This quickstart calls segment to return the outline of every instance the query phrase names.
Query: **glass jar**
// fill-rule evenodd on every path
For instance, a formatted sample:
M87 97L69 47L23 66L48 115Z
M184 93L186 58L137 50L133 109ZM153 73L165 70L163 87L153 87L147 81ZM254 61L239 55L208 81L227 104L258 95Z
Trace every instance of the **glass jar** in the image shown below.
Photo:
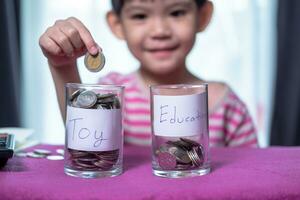
M158 176L172 178L198 176L210 173L209 137L208 124L208 95L207 84L191 85L182 84L180 85L164 85L150 86L151 102L152 143L152 163L153 173Z
M123 98L124 86L100 85L95 85L68 83L66 86L66 124L65 147L65 159L64 170L66 174L73 176L88 178L105 177L110 177L118 175L122 173L123 163Z

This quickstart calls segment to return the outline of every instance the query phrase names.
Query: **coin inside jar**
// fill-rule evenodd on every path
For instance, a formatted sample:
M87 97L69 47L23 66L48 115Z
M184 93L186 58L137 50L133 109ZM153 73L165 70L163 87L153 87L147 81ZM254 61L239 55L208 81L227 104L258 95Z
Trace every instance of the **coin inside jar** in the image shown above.
M120 154L119 149L108 151L85 151L68 148L65 153L66 158L66 162L68 162L71 167L77 170L96 171L103 171L112 169L116 165L118 164L119 156ZM104 110L111 109L120 109L121 107L119 98L117 94L109 93L101 93L101 94L97 91L79 89L72 93L70 98L68 100L68 105L72 107L87 109L100 109Z
M90 91L85 91L81 93L78 96L76 101L77 105L83 108L89 108L95 105L97 101L97 96L94 92Z
M204 150L202 145L196 141L185 138L179 138L176 140L172 141L168 141L162 144L154 151L156 156L157 156L159 166L163 169L166 170L189 170L194 169L197 167L201 167L204 161ZM175 163L174 165L174 161L175 159Z
M99 51L98 54L94 55L92 55L87 52L85 56L84 62L87 69L92 72L99 72L104 67L105 63L105 58L102 52Z
M187 164L191 162L191 161L188 155L185 150L175 147L171 147L170 149L169 147L169 152L177 158L175 159L181 163Z
M165 152L160 152L158 155L158 162L161 168L166 170L170 170L175 169L176 165L176 160L175 156L172 155L172 154Z
M119 154L119 150L105 151L94 152L88 151L82 151L70 149L68 149L67 159L68 159L74 168L79 169L83 169L91 171L104 170L108 170L112 168L118 161Z

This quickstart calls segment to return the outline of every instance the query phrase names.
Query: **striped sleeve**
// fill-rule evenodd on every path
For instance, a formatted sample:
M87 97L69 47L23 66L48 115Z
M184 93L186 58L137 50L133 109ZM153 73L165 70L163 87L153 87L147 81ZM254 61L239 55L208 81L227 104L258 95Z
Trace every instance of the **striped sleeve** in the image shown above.
M225 143L230 147L257 147L258 145L256 130L254 124L245 104L232 92L229 96L226 104L224 104L225 108Z

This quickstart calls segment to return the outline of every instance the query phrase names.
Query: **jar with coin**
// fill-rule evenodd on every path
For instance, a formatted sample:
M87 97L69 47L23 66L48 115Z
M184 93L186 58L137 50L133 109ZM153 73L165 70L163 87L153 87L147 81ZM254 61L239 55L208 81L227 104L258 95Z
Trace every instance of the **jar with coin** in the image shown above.
M102 85L79 84L73 83L68 83L66 86L66 125L65 148L65 161L64 170L66 174L73 176L88 178L105 177L110 177L118 175L122 173L123 149L123 127L122 123L123 105L123 96L124 86Z
M182 84L180 85L164 85L152 86L150 87L151 99L151 112L152 134L152 165L153 173L158 176L171 178L188 177L203 175L210 172L209 138L208 123L208 95L207 84L191 85Z

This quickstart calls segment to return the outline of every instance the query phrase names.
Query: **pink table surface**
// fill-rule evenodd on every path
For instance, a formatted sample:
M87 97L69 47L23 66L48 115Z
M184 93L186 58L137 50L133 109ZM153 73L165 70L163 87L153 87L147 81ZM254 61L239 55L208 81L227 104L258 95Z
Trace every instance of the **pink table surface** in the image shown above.
M89 179L76 178L65 175L63 171L63 161L51 161L46 159L24 158L14 158L10 159L6 167L0 171L0 199L103 199L180 199L257 199L300 199L300 147L285 148L277 147L264 149L232 148L215 148L211 149L212 164L213 169L211 173L207 175L193 178L173 179L162 178L152 175L150 148L129 146L126 146L124 156L124 173L119 176L111 178ZM61 146L40 145L35 147L49 149L53 151Z

